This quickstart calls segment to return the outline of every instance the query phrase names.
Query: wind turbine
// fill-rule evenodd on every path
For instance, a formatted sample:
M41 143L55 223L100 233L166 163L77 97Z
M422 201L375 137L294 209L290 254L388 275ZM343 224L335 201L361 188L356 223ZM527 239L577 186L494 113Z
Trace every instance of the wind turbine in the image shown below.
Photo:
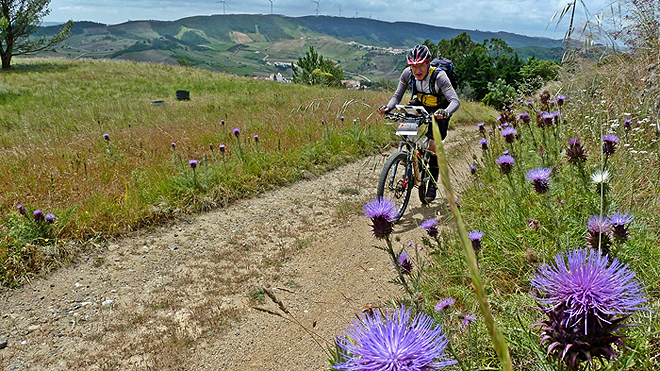
M273 13L273 4L274 0L269 0L271 4L271 16Z
M219 0L218 2L223 4L223 15L225 15L226 0Z
M312 1L314 3L316 3L316 15L318 18L319 12L319 4L321 0L309 0Z

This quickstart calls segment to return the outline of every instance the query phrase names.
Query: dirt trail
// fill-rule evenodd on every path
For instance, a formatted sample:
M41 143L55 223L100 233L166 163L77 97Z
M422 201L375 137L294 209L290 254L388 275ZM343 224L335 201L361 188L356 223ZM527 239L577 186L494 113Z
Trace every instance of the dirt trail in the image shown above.
M385 157L376 155L345 166L322 176L237 202L229 207L175 222L170 225L142 231L112 243L43 279L35 280L19 289L0 293L0 349L0 369L13 370L319 370L328 368L324 351L301 326L274 315L250 309L254 304L275 311L280 309L257 289L268 286L299 322L326 340L330 340L344 329L366 304L383 302L402 293L389 282L393 274L387 255L373 246L379 243L372 235L368 220L360 215L362 204L375 195L375 186ZM467 171L474 149L468 144L475 131L462 128L450 132L444 146L454 165L453 184L462 183L469 177ZM415 193L404 219L394 228L399 244L418 243L422 234L418 224L434 215L441 198L430 207L422 207Z

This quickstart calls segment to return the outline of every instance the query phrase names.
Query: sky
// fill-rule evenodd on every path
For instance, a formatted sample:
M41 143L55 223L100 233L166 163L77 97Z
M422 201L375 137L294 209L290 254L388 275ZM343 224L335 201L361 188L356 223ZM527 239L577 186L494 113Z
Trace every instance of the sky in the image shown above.
M155 20L170 21L197 15L232 14L244 13L253 14L271 14L271 4L273 13L292 17L316 15L318 6L318 15L368 18L390 22L403 21L470 30L493 31L504 31L531 36L537 36L561 39L568 27L568 17L560 24L552 20L554 14L561 11L571 0L453 0L449 1L425 0L178 0L51 0L50 7L51 13L42 20L46 22L64 22L71 19L75 21L92 21L108 24L116 24L138 20ZM583 0L578 2L576 17L585 18L582 2L590 14L596 14L600 11L608 9L612 0Z

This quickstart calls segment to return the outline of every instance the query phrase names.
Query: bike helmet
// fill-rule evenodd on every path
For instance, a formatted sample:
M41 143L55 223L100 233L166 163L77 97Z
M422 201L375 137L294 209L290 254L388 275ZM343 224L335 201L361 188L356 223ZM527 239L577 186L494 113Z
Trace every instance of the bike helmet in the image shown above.
M413 65L422 64L430 61L431 57L431 54L427 46L423 45L416 45L408 51L406 58L407 65Z

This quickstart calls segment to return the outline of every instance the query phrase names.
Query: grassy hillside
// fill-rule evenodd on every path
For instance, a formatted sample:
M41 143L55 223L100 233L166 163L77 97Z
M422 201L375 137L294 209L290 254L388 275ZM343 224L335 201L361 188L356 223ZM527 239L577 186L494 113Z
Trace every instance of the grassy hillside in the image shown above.
M241 75L264 76L279 72L290 75L291 69L276 67L273 62L294 63L310 46L314 46L324 57L337 61L349 76L356 76L397 78L401 55L395 55L383 48L390 47L404 49L428 39L436 42L443 38L449 39L465 31L477 42L495 37L504 39L511 47L534 47L526 51L526 55L545 55L549 49L559 47L560 41L499 32L499 33L463 30L404 22L386 22L362 18L346 18L325 16L292 18L278 15L215 15L190 17L171 22L155 21L134 21L116 25L107 25L89 22L77 22L72 29L72 37L55 50L41 55L53 56L124 59L143 61L154 55L154 61L174 64L178 60L185 60L189 65ZM55 34L58 29L57 25L39 29L37 36ZM351 41L380 48L368 50L348 45ZM158 52L144 53L149 50Z

